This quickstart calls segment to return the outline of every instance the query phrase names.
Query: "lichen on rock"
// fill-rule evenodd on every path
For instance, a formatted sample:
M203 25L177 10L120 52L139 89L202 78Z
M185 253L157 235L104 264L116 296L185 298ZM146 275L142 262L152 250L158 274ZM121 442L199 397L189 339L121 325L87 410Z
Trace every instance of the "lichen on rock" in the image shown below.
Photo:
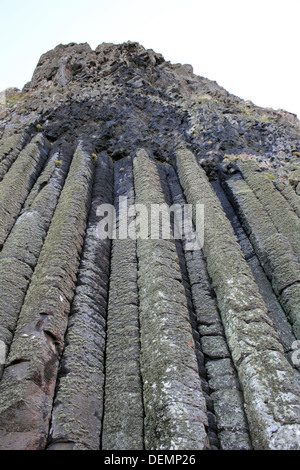
M299 192L300 124L296 116L285 111L261 108L230 93L209 79L194 74L192 65L167 62L161 54L130 41L122 44L101 43L94 51L88 44L61 44L41 56L31 80L20 90L11 88L1 93L0 138L0 449L21 450L144 450L149 451L188 450L295 450L300 448L300 366L297 360L300 331L300 200ZM99 232L99 225L105 218L102 208L113 210L114 231ZM160 218L151 220L152 206L161 208ZM198 223L198 207L202 208L202 227ZM189 220L178 218L178 214L190 214Z

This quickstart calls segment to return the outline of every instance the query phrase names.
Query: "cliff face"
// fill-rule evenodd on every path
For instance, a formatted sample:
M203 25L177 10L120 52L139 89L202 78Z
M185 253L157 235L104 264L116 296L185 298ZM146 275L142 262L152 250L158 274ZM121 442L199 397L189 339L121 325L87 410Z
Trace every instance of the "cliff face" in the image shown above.
M221 449L300 449L300 169L300 124L295 115L279 110L263 109L232 95L210 80L194 75L191 65L170 64L159 54L130 42L120 45L102 44L94 51L86 44L60 45L42 56L30 81L23 90L9 89L3 94L0 119L0 449L147 449L186 450ZM140 238L134 235L153 207L175 206L178 210L190 207L194 224L197 228L197 208L202 208L201 249L192 243L187 232L176 238L176 216L167 219L168 237L153 236L152 218ZM114 207L117 236L104 238L99 233L105 210Z

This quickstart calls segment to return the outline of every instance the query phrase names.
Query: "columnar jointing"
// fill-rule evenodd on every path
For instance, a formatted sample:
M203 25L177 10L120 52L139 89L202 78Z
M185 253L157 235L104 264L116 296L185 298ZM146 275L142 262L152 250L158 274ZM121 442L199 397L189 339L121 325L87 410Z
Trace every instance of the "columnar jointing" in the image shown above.
M284 197L288 202L299 218L300 218L300 199L299 197L294 190L290 185L286 185L279 181L275 181L277 182L274 182L276 189L278 189Z
M0 441L3 449L44 449L47 440L58 367L64 344L64 338L71 301L73 297L77 270L85 232L87 215L89 210L94 169L94 161L80 144L75 153L65 185L56 209L19 317L15 333L0 386Z
M269 279L261 264L257 254L258 250L255 241L257 238L257 228L262 232L262 222L257 211L250 204L249 211L253 224L250 233L248 224L250 220L246 221L245 217L246 213L241 210L242 206L242 201L248 199L249 204L251 200L251 192L249 187L243 190L239 183L243 180L235 177L223 181L223 188L217 180L212 183L214 190L219 198L225 213L231 223L246 260L250 267L261 294L267 306L269 315L283 347L287 358L291 363L295 370L296 378L299 382L300 375L297 371L299 368L292 360L293 351L292 346L296 340L292 327L272 287L271 282L274 273L269 272ZM267 228L272 229L266 234L272 236L273 230L267 223ZM282 248L279 244L278 256L282 252ZM265 253L269 256L271 251L266 250ZM224 175L220 172L221 179L224 180ZM246 231L249 235L249 239L246 233ZM263 207L259 208L263 211ZM261 263L264 264L262 258ZM240 218L236 215L239 214ZM235 211L232 205L234 205Z
M239 175L224 182L225 189L237 212L262 266L272 285L272 287L292 325L295 336L300 338L300 262L294 251L295 241L300 235L300 230L299 226L300 220L293 212L287 211L292 215L285 217L287 228L284 227L284 234L278 230L275 224L267 211L267 204L259 200L247 182ZM290 228L294 226L290 237L288 237ZM274 189L279 197L283 197ZM280 203L274 205L280 208ZM290 216L290 222L288 220Z
M242 161L239 164L239 168L245 179L244 183L249 189L257 205L264 211L270 230L270 234L263 239L255 240L256 235L253 236L253 242L263 266L272 283L273 288L279 299L291 322L296 337L300 339L300 219L294 211L288 201L276 189L273 184L266 175L259 174L257 166L252 162ZM256 223L255 228L257 233L258 228Z
M255 194L258 199L263 205L270 218L279 232L289 241L294 252L299 262L300 262L300 219L294 212L286 199L276 189L272 182L266 175L259 172L259 169L255 163L251 161L243 161L242 159L238 162L238 166L246 181Z
M104 450L114 449L131 450L140 450L144 448L143 430L144 416L140 364L139 304L137 281L137 271L136 240L129 237L128 228L132 226L134 234L135 219L133 205L135 201L132 166L131 158L127 157L114 164L115 178L116 238L112 243L112 250L110 280L107 325L107 338L105 376L105 395L102 446ZM127 221L127 212L131 214Z
M71 157L69 150L63 146L58 144L53 147L46 165L29 195L18 219L8 237L0 254L0 283L1 287L0 306L0 339L5 343L7 352L9 350L20 311L35 267L50 225L52 217L68 171ZM59 167L54 163L60 161Z
M41 170L46 161L50 148L50 143L40 134L34 138L20 154L17 160L6 175L1 183L0 206L0 218L1 222L0 229L0 249L1 249L16 220L25 201Z
M10 89L0 96L0 449L15 450L184 451L209 450L300 449L300 169L299 121L289 113L265 110L237 98L207 79L195 76L190 65L171 64L158 54L130 41L120 45L102 43L94 52L87 44L60 45L42 56L31 80L22 91ZM197 228L205 234L198 244L195 235Z
M29 134L26 133L28 132L24 132L20 134L13 134L12 136L8 136L3 138L0 144L0 183L5 175L17 158L20 152L24 147L26 143L29 138Z
M145 449L207 449L209 445L206 430L207 425L206 404L201 385L186 297L174 240L151 239L151 219L148 228L149 240L137 239L138 273L138 280L140 307L141 369L143 384L143 393L145 412ZM148 210L148 215L151 214L151 205L165 203L156 165L149 157L145 150L139 150L134 159L134 171L136 203L144 205Z
M209 434L212 447L217 446L224 450L247 450L252 449L247 420L245 415L243 394L227 343L217 303L207 271L206 264L201 247L192 250L189 244L192 240L191 235L183 233L183 245L190 287L200 341L201 353L199 361L201 365L199 369L202 380L207 380L208 394L205 395L207 403L209 423L210 427ZM170 166L168 170L168 178L173 204L179 205L183 210L187 202L174 168ZM217 442L214 430L219 438Z
M102 424L105 365L106 317L109 279L110 251L111 242L109 238L100 239L98 235L98 224L101 218L98 214L98 209L101 204L113 204L113 168L111 160L106 154L102 153L98 158L96 167L91 208L88 221L85 240L78 272L76 289L72 304L65 341L65 347L60 366L51 421L49 450L95 450L99 449Z
M199 166L193 154L184 147L179 147L176 152L179 177L189 203L193 204L195 209L197 203L205 205L204 245L203 250L206 258L208 272L211 278L216 295L228 343L244 394L245 404L253 445L257 449L299 449L300 421L300 400L299 391L295 386L293 379L293 370L284 355L284 351L278 339L268 314L267 308L260 294L252 274L234 234L231 224L225 215L218 199L211 187L204 172Z

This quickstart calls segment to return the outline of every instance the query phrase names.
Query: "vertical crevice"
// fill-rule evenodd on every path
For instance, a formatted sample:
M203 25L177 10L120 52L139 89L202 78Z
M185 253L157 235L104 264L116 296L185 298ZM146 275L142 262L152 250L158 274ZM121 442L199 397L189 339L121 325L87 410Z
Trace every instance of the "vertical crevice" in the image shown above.
M285 356L277 335L268 316L268 311L254 278L251 270L247 263L230 223L202 168L198 164L194 155L184 145L176 148L177 169L180 180L188 201L196 207L197 204L205 204L204 242L203 251L206 258L207 269L215 290L227 341L242 389L251 437L254 449L291 448L293 440L297 440L298 426L294 424L298 410L298 392L295 388L293 372ZM278 430L278 415L285 409L284 416L280 415L280 432L274 432L271 436L266 432L266 428L272 421ZM289 438L288 442L281 441L283 431ZM222 413L220 417L225 425L228 415ZM279 378L275 371L279 366L281 371ZM255 383L250 379L256 377Z
M45 448L47 442L59 362L63 347L65 333L67 328L71 302L74 296L75 280L79 265L90 202L94 168L93 162L88 152L83 149L81 143L75 153L66 182L57 206L29 288L21 310L18 323L1 383L0 404L1 440L3 448L19 448L40 450ZM30 359L30 366L19 376L10 364L19 359ZM7 412L11 416L9 433L2 424L7 418ZM55 339L55 347L45 337L44 330ZM41 329L41 317L42 313L44 321ZM32 409L36 409L36 413L32 413ZM20 434L20 426L24 430Z
M235 369L231 360L214 295L211 282L206 271L206 264L201 249L189 250L187 235L183 232L183 237L181 245L185 275L188 280L187 288L190 292L191 304L191 321L196 332L195 341L198 351L199 372L206 399L208 419L208 433L213 450L233 448L238 449L247 449L251 448L247 430L246 419L243 413L243 405ZM169 167L168 178L170 190L173 197L172 202L178 204L183 208L187 202L185 198L174 167ZM215 408L232 409L232 415L239 408L239 418L231 419L225 424L220 421L220 411L216 413ZM220 379L219 375L222 368L224 375L224 384ZM234 404L229 403L234 400ZM193 229L195 234L195 225Z
M174 204L179 204L182 209L182 239L174 239L180 267L182 280L185 292L189 314L198 366L199 375L201 382L203 392L206 401L208 421L207 432L210 444L212 450L217 450L220 446L218 438L216 434L216 419L214 414L213 401L210 396L210 389L207 381L206 358L202 351L201 342L197 322L197 317L192 297L191 284L187 267L185 254L186 236L184 232L184 220L183 220L185 200L175 172L173 167L168 164L157 163L158 167L162 186L167 204L170 208ZM174 234L174 214L172 211L170 218L173 236Z
M127 231L128 227L135 222L135 216L127 217L128 211L134 203L134 194L132 164L131 158L127 157L114 162L115 184L116 237L112 242L112 250L109 301L108 303L105 384L105 407L102 438L102 449L107 450L112 448L122 450L143 450L143 420L144 416L140 375L140 353L137 274L136 253L136 240L129 238Z
M202 391L187 303L174 239L162 238L160 233L161 223L156 226L151 209L165 207L165 198L156 164L144 149L140 149L134 159L134 169L137 203L142 205L146 209L150 224L148 228L148 238L137 239L137 252L139 263L139 276L138 281L140 297L141 357L141 367L144 385L145 427L145 448L177 450L182 449L209 449L209 444L206 432L207 421L205 401Z
M104 373L103 390L102 396L103 402L102 414L101 419L101 426L99 440L99 450L103 450L102 441L103 443L103 436L104 418L105 414L106 392L106 375L105 370L106 372L107 348L107 329L108 307L110 299L110 285L111 275L112 253L112 240L110 240L109 268L108 271L107 295L107 301L105 315L106 320L105 323L105 343L103 359L103 369ZM111 195L112 203L114 206L115 196L114 170L114 166L112 163L112 193Z
M268 313L272 321L288 360L295 370L296 381L300 384L299 366L294 364L291 359L292 351L292 345L296 340L291 324L280 302L280 300L273 289L270 281L255 251L255 244L252 244L250 239L245 230L245 222L241 219L238 206L233 199L233 189L229 191L224 179L224 175L220 174L220 182L216 181L211 184L222 205L224 212L231 223L238 241L244 254L245 258L251 269L262 296L268 308Z
M95 450L99 449L103 410L105 343L105 331L109 278L110 248L110 240L99 239L97 229L99 219L97 211L99 206L104 203L112 203L111 190L112 166L108 156L103 153L98 161L95 156L96 165L93 184L91 184L92 192L91 203L77 278L75 293L71 306L67 329L65 337L65 346L61 361L56 387L56 394L53 402L52 419L48 443L48 449L53 450L65 447L66 451L71 441L74 450Z

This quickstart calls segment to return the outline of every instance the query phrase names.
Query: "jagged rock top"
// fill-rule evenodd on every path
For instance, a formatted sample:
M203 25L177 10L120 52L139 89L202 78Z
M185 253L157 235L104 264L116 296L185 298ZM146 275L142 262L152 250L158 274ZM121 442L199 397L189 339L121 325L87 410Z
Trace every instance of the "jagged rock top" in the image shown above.
M293 163L300 150L300 122L295 115L282 110L264 109L231 94L215 82L194 74L192 66L187 64L173 64L165 60L163 56L134 42L129 41L122 44L102 43L94 51L87 43L60 45L42 55L33 74L31 81L25 85L22 91L11 89L6 92L6 105L0 108L0 136L5 133L18 132L25 126L41 125L48 138L53 142L56 138L84 135L95 136L101 126L101 138L111 141L114 155L128 154L142 143L147 146L147 141L159 160L168 159L166 148L171 149L176 136L184 139L189 144L209 173L228 155L248 154L257 155L259 160L274 168L282 167L287 161ZM96 147L101 149L101 144L96 141Z
M89 74L90 77L97 76L98 72L104 70L117 64L120 65L125 64L128 66L146 67L150 65L154 66L163 62L163 57L151 50L146 50L142 46L135 42L128 42L117 46L110 43L104 43L98 46L94 52L87 43L80 44L72 43L66 45L60 44L54 49L42 55L38 63L31 81L25 88L31 90L41 86L46 86L50 81L52 85L59 86L64 86L79 74Z

